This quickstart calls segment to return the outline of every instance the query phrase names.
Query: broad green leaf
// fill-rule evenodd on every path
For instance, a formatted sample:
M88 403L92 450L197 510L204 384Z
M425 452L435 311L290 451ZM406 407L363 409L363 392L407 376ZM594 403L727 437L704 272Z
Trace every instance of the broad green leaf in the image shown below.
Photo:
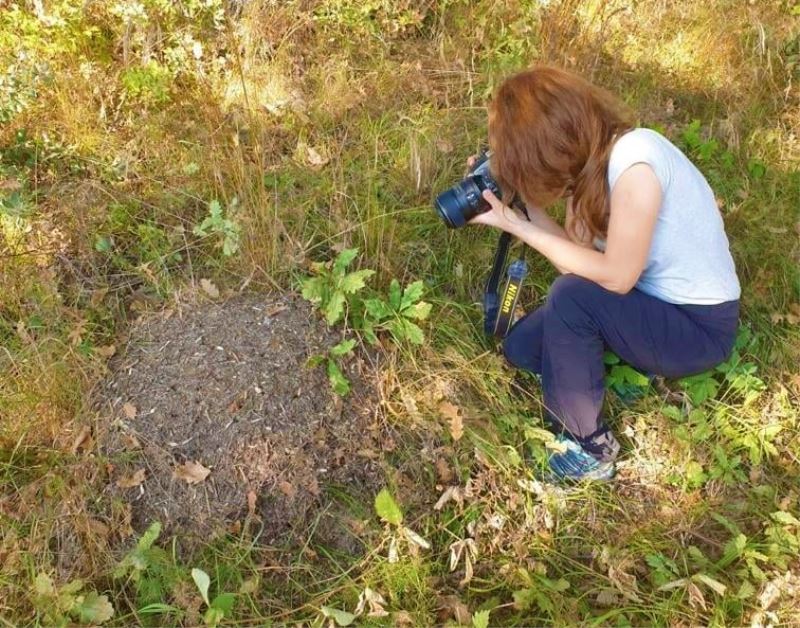
M706 481L707 477L701 464L695 461L691 461L686 466L686 478L692 487L697 487L701 485Z
M359 251L357 247L350 249L343 249L338 255L333 266L333 272L335 276L342 276L347 268L357 256Z
M325 318L328 325L333 325L341 318L344 312L345 298L344 294L339 291L335 291L328 302L322 309L325 314Z
M340 369L334 360L328 360L327 368L327 372L330 384L335 393L340 396L346 396L350 390L350 386L349 382Z
M386 522L395 525L400 525L403 519L403 514L399 507L387 489L383 488L377 495L375 499L375 510L377 515Z
M222 217L222 212L221 205L218 200L214 199L209 204L209 212L211 217L218 220Z
M226 615L230 615L236 598L235 593L224 593L217 595L211 603L210 607L223 611Z
M84 596L82 602L73 608L73 612L77 612L79 621L84 624L101 624L111 618L114 614L114 609L106 595L99 595L93 591Z
M370 269L365 269L350 273L343 277L339 285L339 289L346 294L352 294L360 290L365 287L365 280L375 274L375 271Z
M341 357L350 353L353 349L356 343L355 339L346 339L333 347L328 351L332 357Z
M363 302L366 312L377 322L391 316L393 312L387 303L378 298L364 300Z
M419 302L414 305L407 308L402 312L404 316L420 320L426 319L430 313L432 308L431 304L426 302Z
M472 619L472 624L473 628L488 628L489 624L489 620L490 612L488 609L483 611L479 611L473 614Z
M212 628L216 628L221 622L224 618L224 612L217 608L209 607L204 615L204 622L207 627Z
M402 298L401 286L397 279L392 279L389 289L389 304L392 309L396 310L400 309L400 306Z
M342 627L351 625L356 616L351 613L327 606L322 606L320 609L325 617L333 619L337 625Z
M800 521L796 518L790 513L785 511L776 511L771 514L772 519L779 523L783 525L800 525Z
M206 572L198 568L193 568L191 571L191 575L201 595L207 606L210 606L208 595L208 592L210 584L210 578Z
M55 596L55 588L51 577L45 573L39 573L34 580L34 590L38 595L45 596Z
M302 287L302 297L314 304L319 304L324 298L326 290L326 278L322 276L305 278L301 283Z
M362 332L367 341L372 345L377 345L378 339L374 331L374 327L371 323L365 322L363 327Z
M415 303L421 298L424 291L424 285L423 281L419 280L408 285L404 290L401 300L400 309L403 310L409 307Z
M424 333L417 325L406 319L402 319L401 322L403 336L413 344L420 345L424 342Z

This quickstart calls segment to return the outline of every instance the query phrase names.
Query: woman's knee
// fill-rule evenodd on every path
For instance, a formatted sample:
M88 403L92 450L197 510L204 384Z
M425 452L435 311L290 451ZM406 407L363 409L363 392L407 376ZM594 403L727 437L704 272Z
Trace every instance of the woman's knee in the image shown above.
M541 312L530 314L513 326L502 342L502 351L507 361L514 367L537 373L541 372L541 322L536 319L541 317Z
M574 274L562 274L551 284L547 299L548 305L562 316L581 310L591 301L599 287L596 283Z

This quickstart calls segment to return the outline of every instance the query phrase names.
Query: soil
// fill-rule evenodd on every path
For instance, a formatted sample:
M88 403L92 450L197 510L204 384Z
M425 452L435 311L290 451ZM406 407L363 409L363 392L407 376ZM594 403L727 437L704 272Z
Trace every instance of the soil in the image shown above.
M382 443L392 441L378 415L379 403L371 367L363 356L344 358L342 367L353 388L344 401L332 393L323 364L310 366L309 359L323 354L342 339L326 327L305 302L290 296L245 295L222 302L195 305L142 318L132 328L126 352L111 363L111 377L99 391L98 405L107 425L100 445L112 462L107 494L130 503L133 527L140 531L156 519L170 532L206 538L224 530L236 530L243 520L261 519L261 540L267 543L300 541L315 514L319 530L320 513L338 512L333 495L346 494L370 500L383 484L385 475L376 460ZM211 470L207 477L193 484L175 476L175 468L187 462L196 462ZM136 486L124 487L127 481L145 469L144 480ZM351 537L342 549L353 550ZM333 545L342 545L342 539L333 538Z

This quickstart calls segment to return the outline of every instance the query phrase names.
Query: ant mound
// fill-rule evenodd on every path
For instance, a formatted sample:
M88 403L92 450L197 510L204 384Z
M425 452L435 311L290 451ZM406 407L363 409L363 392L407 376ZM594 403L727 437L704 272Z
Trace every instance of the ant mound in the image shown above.
M336 497L344 494L369 500L382 485L383 474L376 460L382 445L393 442L378 415L378 395L366 360L352 355L338 361L353 390L343 400L332 393L324 363L313 366L313 357L326 355L342 336L326 328L304 301L290 297L247 295L223 302L200 305L143 317L131 329L127 351L112 363L112 375L99 392L100 417L106 417L101 443L110 463L110 480L106 489L112 498L129 504L133 527L140 531L153 521L160 521L169 530L189 537L206 538L224 530L236 532L243 522L255 522L263 543L296 543L305 535L312 516L337 512ZM343 530L320 531L321 516L316 526L321 541L352 550L354 539L339 539ZM330 526L342 526L343 516L328 516Z

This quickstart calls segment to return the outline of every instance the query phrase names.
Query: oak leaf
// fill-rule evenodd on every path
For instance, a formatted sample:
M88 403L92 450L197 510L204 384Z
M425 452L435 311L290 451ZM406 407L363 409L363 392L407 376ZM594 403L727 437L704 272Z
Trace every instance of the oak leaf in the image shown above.
M117 480L116 485L121 488L132 488L141 485L145 479L146 472L145 469L140 469L130 475L125 476Z
M202 482L207 478L211 471L198 462L192 461L188 461L173 468L173 477L184 481L188 484L194 484Z

